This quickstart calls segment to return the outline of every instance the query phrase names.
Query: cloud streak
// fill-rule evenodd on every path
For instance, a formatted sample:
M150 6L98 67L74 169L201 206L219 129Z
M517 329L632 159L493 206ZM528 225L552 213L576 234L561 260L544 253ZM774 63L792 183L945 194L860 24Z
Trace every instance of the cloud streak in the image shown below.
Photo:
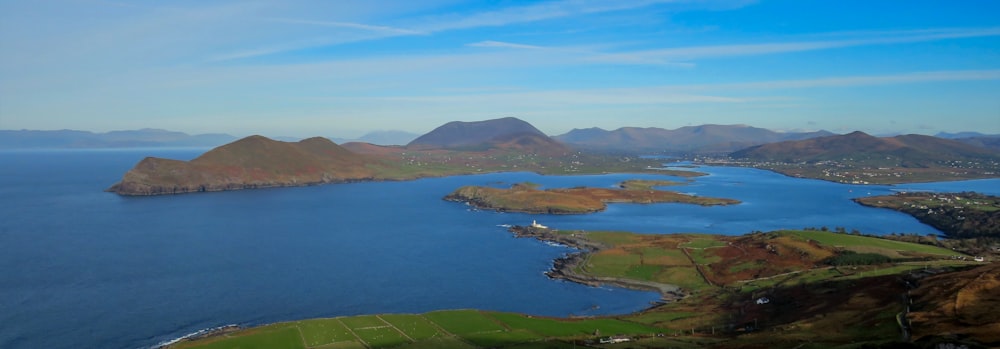
M907 32L887 32L882 36L833 40L780 42L681 47L627 52L618 54L610 53L605 55L604 59L617 61L624 60L631 60L637 62L655 62L661 60L693 60L711 58L747 56L799 52L861 46L909 43L951 39L981 37L1000 36L1000 28L963 28L957 29L922 30Z

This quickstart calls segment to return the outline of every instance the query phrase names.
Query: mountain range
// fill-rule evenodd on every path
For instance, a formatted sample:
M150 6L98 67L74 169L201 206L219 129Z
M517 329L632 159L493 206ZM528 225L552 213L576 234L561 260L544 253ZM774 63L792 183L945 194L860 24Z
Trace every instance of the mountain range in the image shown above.
M682 127L675 129L625 127L610 131L598 128L576 129L553 138L574 147L594 151L699 153L712 153L729 152L756 145L789 140L798 140L833 135L833 133L827 131L807 132L776 132L771 130L743 125L702 125Z
M530 124L515 118L509 117L475 122L449 122L415 139L405 146L384 146L354 142L340 146L326 138L316 137L296 142L283 142L260 136L251 136L216 148L189 162L149 157L141 161L109 190L124 195L148 195L286 186L296 186L362 180L395 180L487 171L501 171L513 168L559 168L573 170L585 164L595 171L606 171L619 162L615 157L596 157L578 152L546 135ZM636 153L646 151L641 148L625 148L630 143L637 147L668 146L691 143L690 149L721 151L742 144L776 138L810 138L757 145L731 153L729 157L761 163L816 163L833 160L844 168L914 168L935 169L937 176L946 176L961 167L965 178L992 177L1000 160L1000 152L952 140L920 135L908 135L880 138L860 132L816 137L827 132L786 134L740 125L704 125L673 130L628 128L611 131L597 129L577 130L561 137L577 146L587 144L584 149L619 149ZM819 173L808 173L803 176L818 178Z
M226 134L207 134L191 135L181 132L147 128L138 130L114 131L103 133L97 133L85 131L69 130L42 131L34 130L0 130L0 149L62 148L116 148L139 147L205 147L218 146L236 140L234 136Z
M939 166L946 162L965 161L1000 160L1000 153L989 149L974 146L953 140L915 134L881 138L857 131L844 135L838 135L795 141L786 141L755 146L731 153L731 157L759 161L772 161L790 163L813 163L823 161L842 161L846 159L856 164L867 164L873 166L894 166L918 168Z

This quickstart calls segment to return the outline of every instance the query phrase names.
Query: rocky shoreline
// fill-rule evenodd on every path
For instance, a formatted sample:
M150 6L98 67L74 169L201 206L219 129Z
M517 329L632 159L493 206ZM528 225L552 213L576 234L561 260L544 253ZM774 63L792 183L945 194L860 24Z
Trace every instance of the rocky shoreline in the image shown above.
M588 254L602 250L608 246L575 234L561 234L552 229L527 226L519 226L515 225L507 229L518 238L534 238L541 241L564 245L581 251L568 254L554 260L552 269L545 273L550 278L570 281L594 287L605 285L615 286L634 290L658 292L661 296L661 301L665 302L683 299L685 295L679 286L654 282L622 278L593 276L581 274L576 272L577 267L584 263Z

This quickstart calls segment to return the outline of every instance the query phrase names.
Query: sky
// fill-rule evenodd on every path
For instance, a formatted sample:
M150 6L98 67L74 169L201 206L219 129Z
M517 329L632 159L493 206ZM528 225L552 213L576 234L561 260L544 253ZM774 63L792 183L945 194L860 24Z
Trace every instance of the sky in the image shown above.
M226 133L237 135L357 137L372 130L399 130L422 134L449 121L474 121L513 116L529 122L547 134L556 135L578 128L660 127L669 129L700 124L742 124L785 131L826 130L843 133L859 130L875 134L975 131L1000 135L1000 1L718 0L636 0L470 1L436 0L206 1L0 0L0 129L73 129L99 132L157 127L190 133Z

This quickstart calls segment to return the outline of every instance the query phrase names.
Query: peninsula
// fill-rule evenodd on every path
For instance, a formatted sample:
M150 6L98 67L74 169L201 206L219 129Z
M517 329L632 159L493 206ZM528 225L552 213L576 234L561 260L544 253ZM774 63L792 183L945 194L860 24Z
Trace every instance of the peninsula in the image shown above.
M866 206L893 209L910 215L922 222L931 226L945 233L949 238L992 238L1000 241L1000 197L969 192L955 193L915 192L902 192L894 195L877 196L857 198L853 201Z
M611 285L660 292L664 300L641 312L616 316L555 318L481 310L445 310L419 314L381 314L306 320L273 324L240 331L225 331L213 336L175 342L169 348L530 348L612 347L626 341L634 348L695 347L736 348L757 347L880 347L908 342L923 347L943 342L972 347L1000 344L1000 314L993 311L1000 300L994 296L1000 289L1000 265L952 259L956 252L938 247L848 234L817 231L781 231L731 236L698 234L682 235L649 235L618 232L564 230L515 226L508 229L516 236L569 245L581 250L556 260L547 276L592 285ZM957 338L942 333L961 334Z
M713 165L752 167L770 170L790 176L819 179L843 183L860 184L891 184L993 178L1000 176L1000 151L972 145L953 140L915 134L890 137L876 137L857 131L847 134L765 144L734 152L724 159L705 158L702 162Z

